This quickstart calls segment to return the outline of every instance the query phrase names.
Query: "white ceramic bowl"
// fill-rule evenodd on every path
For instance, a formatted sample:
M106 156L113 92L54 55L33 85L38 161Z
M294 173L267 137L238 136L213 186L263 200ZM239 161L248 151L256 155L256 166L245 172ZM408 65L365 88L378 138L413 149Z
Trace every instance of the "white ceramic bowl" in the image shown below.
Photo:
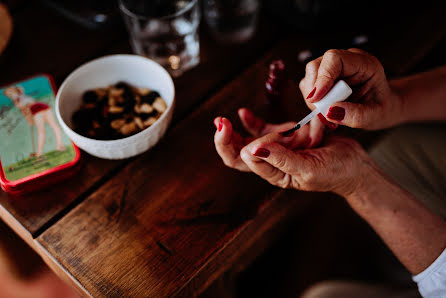
M137 155L146 151L157 143L166 131L171 120L174 108L175 89L172 79L165 69L152 60L136 55L111 55L96 59L81 66L72 72L64 81L58 91L56 98L56 115L64 131L77 146L92 155L107 159L122 159ZM137 87L146 87L158 91L167 104L167 109L153 125L134 135L120 139L107 141L91 139L80 135L72 129L72 115L81 106L83 92L95 88L108 86L123 81Z

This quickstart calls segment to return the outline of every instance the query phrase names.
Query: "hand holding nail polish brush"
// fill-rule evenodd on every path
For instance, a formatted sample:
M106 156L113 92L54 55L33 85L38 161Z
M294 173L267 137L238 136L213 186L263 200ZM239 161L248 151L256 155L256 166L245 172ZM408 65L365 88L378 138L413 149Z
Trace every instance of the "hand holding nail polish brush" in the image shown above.
M343 101L349 97L352 93L352 89L348 86L346 82L340 79L332 88L320 101L313 103L317 109L314 110L300 121L292 128L280 134L284 136L289 135L312 120L314 117L320 113L325 116L326 116L331 105L335 103Z

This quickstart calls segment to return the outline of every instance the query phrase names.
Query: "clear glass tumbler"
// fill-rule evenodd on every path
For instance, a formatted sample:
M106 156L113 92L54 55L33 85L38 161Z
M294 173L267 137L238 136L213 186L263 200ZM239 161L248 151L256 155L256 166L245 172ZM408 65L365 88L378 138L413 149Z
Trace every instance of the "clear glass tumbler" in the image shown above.
M136 54L148 57L159 63L167 69L172 76L176 77L180 76L183 72L195 66L199 63L199 55L200 49L197 29L200 21L200 13L198 0L120 0L120 8L129 32L131 45Z
M239 43L247 41L254 35L257 24L259 9L259 0L203 0L204 18L211 32L216 40L225 43Z

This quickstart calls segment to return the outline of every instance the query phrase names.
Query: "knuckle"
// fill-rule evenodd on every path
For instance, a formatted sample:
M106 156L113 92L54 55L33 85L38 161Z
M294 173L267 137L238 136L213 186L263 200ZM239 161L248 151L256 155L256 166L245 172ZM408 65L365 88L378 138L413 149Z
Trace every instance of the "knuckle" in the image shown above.
M320 78L325 79L332 80L336 79L342 68L341 51L342 50L333 49L328 51L324 53L323 60L325 62L323 67L321 66L318 71L318 81Z
M380 61L376 57L372 55L367 53L367 58L369 59L370 63L375 65L379 65L381 64Z
M310 190L314 188L312 186L316 184L318 178L317 177L312 171L308 172L304 175L302 176L301 183L301 189L304 190Z
M338 58L341 54L341 50L337 49L331 49L327 51L324 54L324 58L331 59Z
M370 55L369 53L361 49L357 48L350 48L346 50L349 52L353 52L351 53L366 55Z
M279 155L277 158L275 163L277 167L281 169L285 168L287 164L287 160L286 159L283 155Z
M306 65L305 69L306 73L314 72L317 68L317 62L314 60L311 61L306 64Z
M336 77L331 70L327 69L326 68L323 72L318 75L318 80L326 80L331 81L336 79Z
M318 177L314 174L315 173L311 171L309 172L308 172L305 178L305 181L307 185L311 185L314 184L317 178Z
M384 69L379 59L375 56L365 51L357 49L355 49L357 53L357 54L361 55L363 60L369 69L371 69L377 72L384 72Z
M289 174L285 174L279 182L279 187L284 189L288 189L292 187L292 180L290 175Z
M354 128L356 128L363 127L365 124L366 126L365 119L364 110L360 109L361 110L358 110L353 114L351 126Z
M292 187L292 180L290 175L288 174L286 174L282 176L275 179L273 179L269 182L272 184L283 189L287 189Z

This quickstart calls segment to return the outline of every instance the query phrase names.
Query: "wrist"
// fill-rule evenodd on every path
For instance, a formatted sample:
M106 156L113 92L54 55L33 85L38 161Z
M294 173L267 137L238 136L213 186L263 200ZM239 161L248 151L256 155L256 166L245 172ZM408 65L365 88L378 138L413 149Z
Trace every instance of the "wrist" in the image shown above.
M394 104L393 114L395 118L395 122L394 125L402 124L410 121L410 113L408 110L407 99L407 95L405 91L407 90L407 83L405 79L396 79L389 81L389 84Z
M378 203L375 201L385 197L386 189L389 183L389 180L386 176L369 156L368 159L363 161L354 189L347 193L341 194L352 208L357 211L362 210L369 210Z
M351 174L343 179L342 178L343 183L338 184L338 186L332 191L345 198L354 197L358 196L365 191L368 177L372 173L373 173L376 166L371 158L365 150L361 146L360 149L354 154L359 158L353 163L357 165L351 167L357 170L351 172Z

